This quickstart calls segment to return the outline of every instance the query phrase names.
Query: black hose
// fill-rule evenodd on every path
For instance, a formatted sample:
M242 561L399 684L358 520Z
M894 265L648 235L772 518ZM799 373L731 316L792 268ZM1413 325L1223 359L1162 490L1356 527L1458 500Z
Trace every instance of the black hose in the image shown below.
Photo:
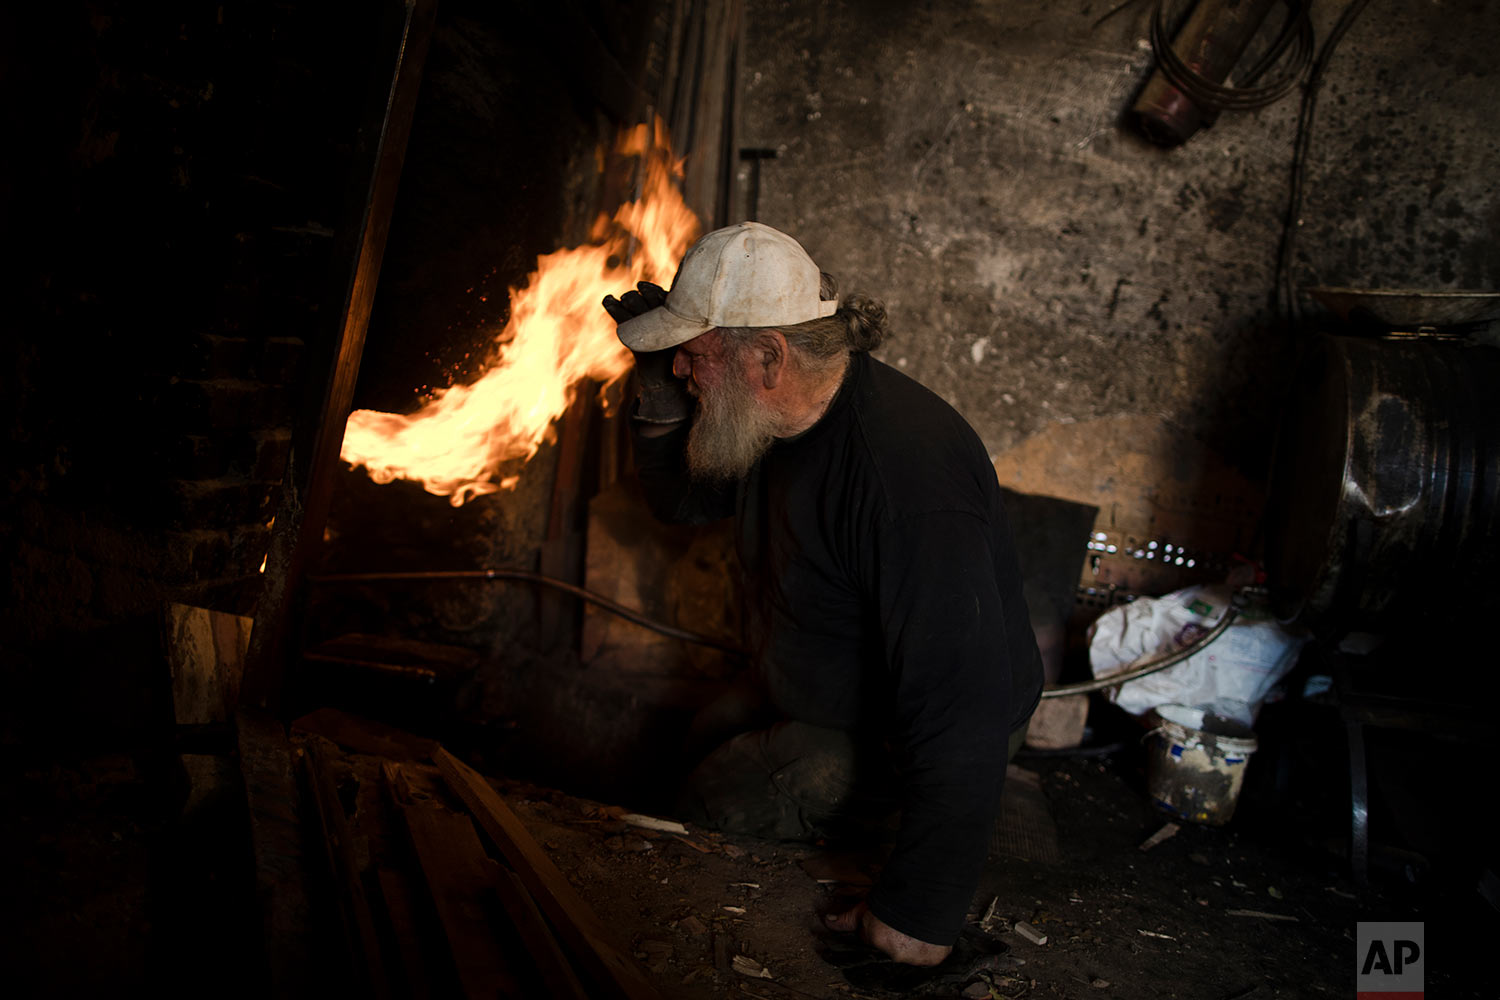
M1295 141L1288 207L1277 257L1275 294L1278 300L1278 311L1286 322L1295 329L1301 323L1301 309L1291 275L1297 231L1299 227L1307 164L1316 105L1324 73L1337 46L1370 0L1353 0L1345 8L1318 55L1304 91Z
M653 620L643 614L602 595L559 579L527 570L492 570L391 572L332 574L308 577L310 583L321 584L442 580L447 579L508 580L532 583L557 589L594 604L631 622L666 636L717 649L728 654L744 657L745 651L732 643L710 636L682 629Z
M1038 748L1024 746L1016 753L1016 759L1088 758L1109 756L1127 749L1131 744L1124 742L1114 742L1107 744L1088 746L1082 745L1074 747Z
M1311 61L1315 45L1311 23L1308 16L1309 0L1287 0L1289 17L1277 39L1266 53L1245 75L1240 85L1227 86L1208 79L1186 64L1173 48L1164 20L1165 0L1157 0L1149 27L1150 40L1163 75L1205 113L1212 114L1226 110L1253 110L1269 105L1294 89ZM1293 46L1292 58L1285 72L1271 84L1260 86L1252 85Z

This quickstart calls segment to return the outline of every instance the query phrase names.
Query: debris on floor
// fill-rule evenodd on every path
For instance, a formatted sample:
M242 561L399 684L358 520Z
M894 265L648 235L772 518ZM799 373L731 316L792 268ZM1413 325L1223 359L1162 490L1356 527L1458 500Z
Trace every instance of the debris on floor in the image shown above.
M1168 822L1139 845L1138 849L1142 852L1148 851L1175 835L1181 829L1178 823Z
M1048 942L1048 935L1034 927L1029 923L1022 920L1013 925L1013 932L1036 946L1045 946Z
M732 837L654 816L503 778L471 776L504 802L525 832L653 990L673 1000L725 996L886 1000L897 996L1010 998L1077 995L1079 987L1123 1000L1156 1000L1161 962L1171 962L1182 996L1219 995L1227 969L1240 972L1247 983L1318 984L1333 992L1345 986L1337 974L1359 901L1346 896L1324 865L1302 874L1277 858L1276 896L1258 874L1274 862L1264 848L1228 829L1165 825L1160 814L1103 761L1056 759L1008 780L1001 823L1015 834L997 838L967 925L948 960L930 969L899 965L847 935L828 931L820 915L858 899L879 878L882 851ZM334 789L325 798L348 822L358 864L386 856L389 837L367 828L404 779L409 809L429 810L449 796L451 775L415 760L393 761L364 751L409 745L413 754L444 752L419 741L403 743L384 735L371 744L359 726L322 720L326 729L357 745L341 748L310 734ZM1253 908L1268 896L1306 900L1303 921ZM1290 936L1269 979L1263 963L1264 950L1284 926Z

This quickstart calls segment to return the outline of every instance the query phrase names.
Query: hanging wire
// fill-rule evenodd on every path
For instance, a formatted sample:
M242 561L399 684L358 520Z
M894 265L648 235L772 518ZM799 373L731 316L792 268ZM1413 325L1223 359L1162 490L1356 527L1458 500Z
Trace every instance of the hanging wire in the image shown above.
M1299 227L1307 164L1317 100L1323 76L1335 50L1346 33L1370 0L1353 0L1345 8L1314 63L1302 100L1293 155L1289 202L1277 255L1275 292L1277 311L1291 327L1296 328L1301 325L1301 307L1291 275L1297 231Z
M1269 105L1294 89L1309 65L1315 48L1312 27L1308 14L1310 0L1287 0L1288 16L1276 40L1235 86L1220 84L1201 75L1185 63L1173 48L1165 22L1165 0L1158 0L1154 7L1149 30L1150 40L1163 75L1205 113L1212 114L1227 110L1252 110ZM1256 81L1281 60L1290 47L1292 54L1284 72L1270 84L1256 87Z

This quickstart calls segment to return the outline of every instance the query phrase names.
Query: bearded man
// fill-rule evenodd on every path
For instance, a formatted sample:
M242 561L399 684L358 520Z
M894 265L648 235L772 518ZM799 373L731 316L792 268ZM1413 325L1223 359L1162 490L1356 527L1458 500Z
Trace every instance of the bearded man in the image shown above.
M832 837L876 826L894 810L900 812L893 850L867 900L826 918L830 928L853 932L897 961L934 966L949 954L978 884L1007 766L1040 695L1043 674L1000 490L984 446L962 417L938 396L869 355L887 332L883 306L863 296L839 302L835 284L790 236L748 221L704 236L685 255L669 293L650 283L606 303L622 342L635 353L640 395L633 416L636 464L653 513L667 521L696 523L733 516L746 580L747 624L753 667L736 689L700 715L694 736L713 749L688 779L690 818L721 829L780 838Z

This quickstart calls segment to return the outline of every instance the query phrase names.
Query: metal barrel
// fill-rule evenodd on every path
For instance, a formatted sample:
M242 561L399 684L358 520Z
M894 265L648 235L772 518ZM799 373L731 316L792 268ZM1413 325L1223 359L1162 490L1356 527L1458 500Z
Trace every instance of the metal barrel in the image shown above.
M1500 349L1478 345L1425 340L1386 340L1326 336L1298 373L1278 436L1267 512L1266 553L1273 609L1282 622L1298 621L1319 628L1392 632L1500 611L1500 589L1493 584L1493 566L1500 545Z

